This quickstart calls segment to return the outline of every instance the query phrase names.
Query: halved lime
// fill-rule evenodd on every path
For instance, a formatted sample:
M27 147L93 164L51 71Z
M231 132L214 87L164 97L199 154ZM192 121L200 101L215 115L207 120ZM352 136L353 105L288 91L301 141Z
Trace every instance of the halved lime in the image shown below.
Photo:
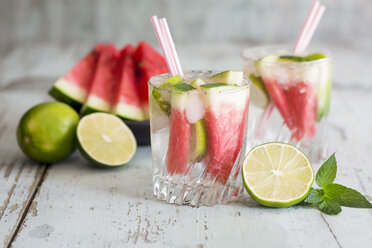
M247 155L243 163L242 170L242 176L246 188L251 197L264 206L273 207L288 207L296 204L302 201L307 195L310 189L314 179L314 173L310 162L306 155L294 146L287 144L274 142L260 145L253 148Z
M77 136L80 150L83 156L85 157L94 164L105 167L118 167L127 164L135 154L137 145L135 137L131 131L121 119L114 115L106 113L93 113L82 118L77 127Z

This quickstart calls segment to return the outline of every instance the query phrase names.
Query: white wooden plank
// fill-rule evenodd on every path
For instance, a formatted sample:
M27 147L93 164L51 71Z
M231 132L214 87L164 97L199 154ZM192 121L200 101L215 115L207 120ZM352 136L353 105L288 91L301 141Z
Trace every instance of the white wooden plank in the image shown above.
M41 181L42 175L45 170L45 166L29 160L23 156L21 151L16 144L16 126L20 117L27 108L27 107L36 102L40 101L40 94L33 94L26 98L23 96L24 92L20 91L16 93L8 90L0 90L0 146L0 242L5 247L10 244L11 240L17 231L31 202L37 187Z

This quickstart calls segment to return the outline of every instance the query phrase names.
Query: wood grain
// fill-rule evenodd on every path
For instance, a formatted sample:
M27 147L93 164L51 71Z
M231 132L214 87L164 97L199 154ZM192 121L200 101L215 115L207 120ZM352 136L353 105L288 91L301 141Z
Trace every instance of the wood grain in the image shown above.
M25 158L22 154L16 143L15 131L17 122L27 103L31 103L35 101L35 95L28 98L25 103L21 94L16 94L1 89L0 94L0 117L1 115L0 124L0 193L0 237L1 245L6 247L11 243L12 239L17 232L30 205L36 191L41 182L42 175L45 170L45 165L40 165ZM24 105L19 103L24 101Z

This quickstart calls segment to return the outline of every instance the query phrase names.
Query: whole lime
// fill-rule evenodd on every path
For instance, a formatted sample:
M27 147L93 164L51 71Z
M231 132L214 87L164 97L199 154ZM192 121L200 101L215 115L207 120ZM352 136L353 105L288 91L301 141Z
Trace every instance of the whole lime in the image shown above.
M22 151L29 157L34 160L45 163L53 163L66 158L73 152L76 146L76 130L79 120L79 116L74 109L64 103L56 102L45 102L37 105L33 107L24 114L19 123L17 129L17 141Z

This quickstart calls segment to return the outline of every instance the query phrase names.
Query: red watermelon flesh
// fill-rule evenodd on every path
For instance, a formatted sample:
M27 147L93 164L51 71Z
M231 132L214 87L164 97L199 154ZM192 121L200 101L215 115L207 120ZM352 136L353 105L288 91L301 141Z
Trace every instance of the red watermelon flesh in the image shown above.
M86 99L94 74L99 54L99 50L94 49L86 55L69 71L63 76L56 81L49 93L58 100L69 104L78 111Z
M94 73L98 57L98 53L97 49L94 49L83 58L67 73L63 76L64 79L70 83L75 85L85 92L87 92L89 89Z
M317 95L316 87L303 82L280 83L273 79L264 79L266 87L269 93L271 98L281 114L286 124L291 131L292 129L292 135L291 139L294 139L298 141L304 138L311 139L313 138L316 132L317 106Z
M282 116L288 128L292 130L295 126L293 117L291 114L290 107L285 96L285 92L284 87L280 83L275 80L264 78L265 86L272 100Z
M187 166L189 153L190 133L190 124L187 119L185 109L180 109L172 106L170 120L170 129L169 142L166 160L166 169L170 175L177 174L186 174L188 169Z
M298 141L303 138L312 139L315 135L316 131L317 109L317 93L316 88L309 84L302 82L298 82L300 83L291 84L284 92L288 103L291 108L291 114L296 124L294 131L291 138Z
M205 119L205 123L207 134L208 154L206 163L210 162L205 175L215 178L224 185L229 177L232 169L242 147L245 138L249 101L249 89L233 93L229 93L224 96L212 93L207 101L211 104L206 104Z
M144 114L142 110L142 103L138 94L135 70L135 65L133 60L133 56L135 49L132 45L126 45L120 53L120 60L118 68L117 79L117 87L115 91L116 95L114 102L114 108L113 112L118 115L124 118L141 121L144 120Z
M110 44L102 45L104 44L100 44L95 48L100 51L99 58L97 63L97 67L95 72L86 103L86 107L101 111L110 111L111 106L113 102L114 96L115 83L117 66L118 62L118 57L119 53L114 45Z
M165 73L169 71L165 60L161 54L160 54L153 48L147 43L145 41L141 41L138 45L136 50L134 54L134 58L136 65L137 69L138 89L139 95L143 105L146 106L148 105L148 87L147 83L150 78L155 75Z

